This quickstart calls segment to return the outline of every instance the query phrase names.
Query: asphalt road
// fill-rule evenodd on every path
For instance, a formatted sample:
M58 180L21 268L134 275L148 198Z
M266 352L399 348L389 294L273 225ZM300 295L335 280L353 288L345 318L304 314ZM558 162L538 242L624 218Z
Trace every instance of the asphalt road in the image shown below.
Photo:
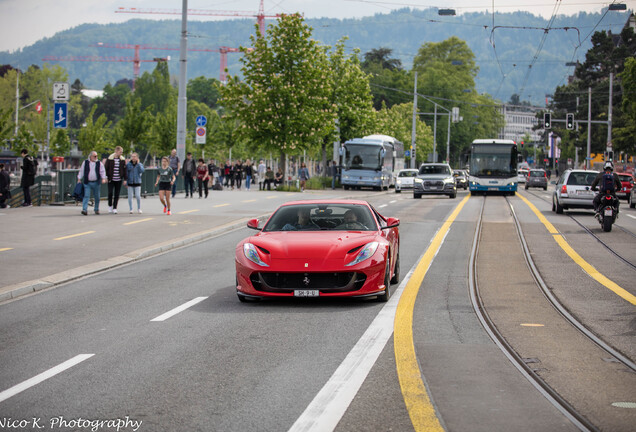
M91 430L87 423L71 423L80 419L141 421L140 431L289 431L386 306L371 300L268 301L240 304L234 290L233 254L236 243L253 232L244 227L196 243L137 261L0 305L0 393L80 355L76 364L6 399L0 398L0 429L7 418L25 422L24 430L39 430L34 424L57 430ZM472 196L458 215L423 281L414 306L413 341L423 379L442 427L447 430L574 430L574 426L522 377L487 336L471 308L467 288L468 260L481 200ZM522 201L513 197L538 266L554 292L593 329L634 359L635 307L594 282L567 257ZM387 342L334 430L342 431L414 431L397 373L393 336ZM446 219L466 194L461 192L455 200L439 197L414 200L409 194L377 193L368 198L383 215L400 217L402 285ZM580 254L611 274L616 282L635 294L634 274L596 247L595 240L578 233L574 224L565 217L549 214L546 203L526 195L564 232ZM183 216L177 222L195 217L200 228L266 213L284 199L298 199L299 194L253 203L242 197L231 205ZM514 279L503 262L497 287L518 285L524 269ZM490 221L495 229L510 223L507 211L495 208ZM636 409L618 408L623 426L636 424ZM517 244L500 242L504 258L519 252ZM150 245L147 233L166 231L169 227L160 224L161 231L149 223L143 241ZM191 302L189 307L166 318L165 314ZM99 224L112 223L113 216L99 217ZM129 422L123 430L133 430L135 425ZM502 328L511 323L504 315Z

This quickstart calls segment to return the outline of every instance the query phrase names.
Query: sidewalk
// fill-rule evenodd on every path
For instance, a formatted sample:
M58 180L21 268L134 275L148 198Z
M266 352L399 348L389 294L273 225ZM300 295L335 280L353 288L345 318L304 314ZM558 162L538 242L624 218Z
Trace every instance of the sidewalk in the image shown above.
M379 192L331 190L298 192L252 191L212 191L207 199L191 198L185 199L182 192L172 199L172 216L165 215L158 197L149 197L141 201L143 214L138 214L133 202L134 213L130 215L127 199L119 200L119 214L109 214L106 200L100 201L100 215L95 215L90 206L88 216L80 215L81 205L31 207L0 210L0 302L28 294L111 268L122 265L189 244L214 237L245 226L248 219L259 217L262 221L283 202L298 199L344 198L363 198L370 193L377 197Z

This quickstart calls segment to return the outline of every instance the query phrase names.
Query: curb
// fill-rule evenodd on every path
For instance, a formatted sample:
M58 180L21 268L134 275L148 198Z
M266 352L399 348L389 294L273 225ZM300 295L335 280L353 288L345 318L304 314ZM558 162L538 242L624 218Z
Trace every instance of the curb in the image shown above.
M37 279L7 286L0 289L0 302L6 301L53 287L87 276L108 270L188 245L203 241L245 227L247 222L250 218L245 218L221 226L157 244L130 252L123 255L114 257ZM258 217L260 223L270 215L266 214Z

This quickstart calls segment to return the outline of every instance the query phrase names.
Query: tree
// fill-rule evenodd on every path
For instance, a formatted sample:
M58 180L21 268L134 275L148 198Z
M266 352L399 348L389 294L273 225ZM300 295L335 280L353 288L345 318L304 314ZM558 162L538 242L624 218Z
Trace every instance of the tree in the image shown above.
M40 149L40 148L32 133L24 123L19 127L17 135L11 140L11 149L14 154L19 155L22 149L27 149L29 154L36 155Z
M12 109L6 109L0 108L0 142L1 142L8 138L11 134L13 130L14 126L13 118L14 110Z
M141 110L150 109L151 114L156 114L160 112L164 112L171 102L177 98L177 93L174 87L170 83L170 76L167 62L163 61L159 61L152 73L145 72L136 82L134 96L141 100Z
M622 105L622 109L624 117L624 122L623 126L616 128L615 133L616 141L621 144L620 147L625 153L636 156L636 143L633 138L636 137L636 60L634 57L626 59L624 71L619 75L622 83L622 92L623 96Z
M364 57L365 59L362 65L364 68L368 67L373 64L378 64L381 68L393 71L402 70L401 60L397 59L388 57L392 54L392 49L384 47L380 47L382 48L373 49L366 53L365 53Z
M126 99L126 104L125 117L116 125L119 130L117 135L119 142L118 144L124 149L125 154L134 151L140 151L135 147L146 138L152 124L152 117L150 113L152 107L148 107L142 111L141 106L141 99L131 96ZM92 110L96 111L96 105Z
M286 155L301 152L319 144L327 136L334 132L335 109L327 109L330 95L326 49L311 38L312 29L306 25L300 14L282 15L277 24L268 28L266 38L257 34L251 36L253 52L243 48L242 69L244 80L229 76L227 85L221 88L222 104L227 110L229 116L237 120L241 126L238 133L255 148L279 153L282 161Z
M370 78L370 84L373 97L373 105L376 110L380 110L383 105L390 108L392 105L407 102L410 98L404 94L412 92L413 84L412 80L409 80L407 72L403 70L399 59L389 58L393 51L388 48L380 48L371 50L364 55L365 59L361 65L362 69Z
M189 81L187 85L188 102L195 101L206 104L209 107L213 109L217 107L217 102L220 96L218 88L220 81L214 78L205 78L204 76L200 76Z
M102 97L95 98L93 103L97 106L96 116L97 115L105 114L109 120L115 123L122 119L125 114L127 97L131 94L130 86L124 84L120 84L113 87L109 82L104 88L104 93Z
M63 129L57 129L53 136L50 143L49 150L51 155L64 156L69 154L71 147L70 139L69 139L67 131Z
M109 129L111 125L104 114L100 115L97 119L93 121L96 109L94 105L86 119L86 125L79 131L78 140L78 148L84 155L88 155L93 150L100 154L104 154L109 147Z

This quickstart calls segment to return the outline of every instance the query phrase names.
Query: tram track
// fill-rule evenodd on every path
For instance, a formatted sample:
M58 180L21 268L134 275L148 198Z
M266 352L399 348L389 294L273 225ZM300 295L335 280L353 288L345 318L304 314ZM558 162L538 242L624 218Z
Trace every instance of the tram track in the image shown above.
M599 430L595 425L582 415L541 377L515 350L502 334L490 316L480 294L477 263L482 232L482 222L487 200L484 196L475 232L469 263L469 289L472 304L476 314L482 325L491 338L524 377L580 430L585 431L594 431ZM522 253L532 277L544 296L557 312L582 334L615 359L633 372L636 372L636 364L631 360L588 329L568 311L556 298L543 280L532 258L519 221L510 200L506 198L521 247Z
M636 270L636 264L624 257L620 254L604 241L601 237L596 234L584 224L573 215L563 213L566 215L582 228L606 249L615 256L634 270ZM636 234L619 225L618 226L615 222L614 227L619 229L625 233L635 238L636 238ZM525 192L545 202L552 203L544 197L530 191L526 190Z

